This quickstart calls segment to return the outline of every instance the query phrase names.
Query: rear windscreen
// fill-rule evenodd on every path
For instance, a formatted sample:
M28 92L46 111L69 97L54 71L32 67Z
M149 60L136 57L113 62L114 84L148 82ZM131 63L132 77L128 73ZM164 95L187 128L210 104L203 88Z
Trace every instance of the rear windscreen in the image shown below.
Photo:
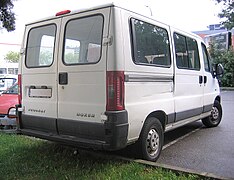
M51 24L49 25L33 28L29 31L28 38L28 40L26 52L26 66L29 67L41 67L45 66L46 67L52 65L53 61L53 55L55 42L56 26L57 25Z
M103 16L101 15L94 15L96 16L84 17L86 18L73 19L69 21L66 25L65 30L65 35L63 53L63 60L64 64L68 65L77 64L85 64L94 63L98 62L101 56L102 33L103 31Z

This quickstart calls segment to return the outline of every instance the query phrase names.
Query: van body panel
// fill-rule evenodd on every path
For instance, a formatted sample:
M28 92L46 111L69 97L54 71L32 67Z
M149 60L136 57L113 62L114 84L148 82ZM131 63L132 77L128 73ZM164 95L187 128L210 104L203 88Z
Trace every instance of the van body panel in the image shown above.
M204 85L203 92L204 97L203 102L203 112L206 112L211 111L213 103L214 103L214 98L220 96L220 90L217 78L214 78L213 73L212 75L213 68L212 70L212 66L209 62L208 64L205 62L208 57L209 59L209 56L204 44L202 43L204 42L200 42L200 51L202 52L200 55L202 60L203 70Z
M183 72L183 70L178 70L177 68L175 78L176 83L175 88L175 105L176 117L176 121L182 120L188 118L192 116L200 115L202 113L203 103L203 88L199 83L199 77L202 72Z
M123 29L124 27L122 23L122 14L123 12L121 8L115 7L116 8L111 8L110 18L109 31L109 36L108 34L109 41L107 57L107 61L106 68L107 66L107 71L123 71L125 67L125 45L128 45L129 43L130 42L125 42L125 39Z
M125 42L124 54L125 64L125 101L126 109L129 113L129 123L130 125L128 139L131 141L135 140L139 137L141 130L148 115L156 111L161 111L168 115L174 114L174 100L173 96L174 84L174 76L173 72L174 70L173 53L170 35L170 30L169 26L151 19L143 17L138 14L134 14L128 11L123 11L122 14L123 39ZM135 64L133 55L134 51L132 28L131 19L134 19L148 23L164 29L168 32L168 38L170 45L170 49L171 63L169 67L150 66L146 64Z
M175 88L174 92L175 104L176 122L178 121L185 120L189 118L194 116L198 116L198 117L202 114L203 110L203 98L204 100L203 90L204 86L202 82L199 82L199 78L203 76L203 67L201 61L199 48L199 44L200 40L194 35L171 28L171 35L174 46L173 47L175 66ZM189 50L188 39L194 40L197 52L197 57L193 50ZM189 57L189 62L194 64L192 65L188 64L183 64L183 60ZM196 67L195 62L199 63ZM183 45L187 47L182 48ZM183 42L184 39L187 42ZM179 43L178 41L179 38Z
M106 62L107 46L102 46L103 40L104 37L108 37L109 32L108 32L110 13L110 8L105 8L97 11L87 12L64 17L62 20L61 30L61 42L73 41L68 43L68 45L80 45L79 49L80 59L78 60L86 59L91 62L78 62L67 64L64 53L67 45L60 44L60 47L58 69L59 73L67 73L67 84L58 84L58 132L61 134L67 134L76 136L77 133L82 135L82 132L87 134L87 130L81 131L82 125L75 126L76 121L82 123L82 121L95 123L99 123L103 125L101 115L104 115L106 108L105 101L106 103ZM75 31L73 23L77 23L77 30ZM92 49L83 46L88 46L92 43L93 45ZM97 128L103 131L101 136L104 136L104 128ZM94 57L84 57L84 55L89 56L89 54ZM83 52L87 50L88 51L88 55ZM94 136L96 135L91 133L90 136ZM74 130L70 131L72 126ZM69 25L72 26L69 30ZM90 53L89 51L94 51Z
M57 60L58 48L60 24L61 19L56 19L50 21L42 22L38 24L33 24L26 27L25 34L26 39L24 40L23 45L23 49L25 49L25 53L23 56L24 61L21 63L23 76L22 81L22 102L24 110L22 115L32 116L36 118L21 118L23 119L21 123L23 127L27 127L28 121L30 128L34 128L33 125L37 129L43 130L46 129L56 132L56 120L58 113L57 104L58 100L57 87ZM54 54L54 56L50 57L50 61L48 65L44 66L42 61L46 58L47 54L48 52L48 56ZM53 37L49 29L39 29L49 27L50 26L54 26L54 32ZM37 118L44 119L42 124ZM26 62L31 63L28 68L26 65ZM44 38L55 38L50 40ZM49 46L53 44L53 48ZM38 27L38 33L36 32ZM48 42L50 43L48 46Z

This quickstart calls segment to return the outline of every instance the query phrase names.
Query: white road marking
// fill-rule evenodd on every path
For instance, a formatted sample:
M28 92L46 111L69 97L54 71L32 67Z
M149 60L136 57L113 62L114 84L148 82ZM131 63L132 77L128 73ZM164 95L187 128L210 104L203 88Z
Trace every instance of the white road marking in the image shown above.
M198 131L202 128L202 126L192 131L187 134L186 134L183 136L182 136L179 138L163 146L162 150L163 150L171 146L181 140L182 140L187 137Z

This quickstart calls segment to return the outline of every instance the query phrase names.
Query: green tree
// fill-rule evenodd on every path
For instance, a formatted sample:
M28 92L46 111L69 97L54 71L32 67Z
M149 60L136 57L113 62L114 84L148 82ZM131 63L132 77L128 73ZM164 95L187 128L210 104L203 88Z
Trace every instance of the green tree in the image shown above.
M53 55L52 52L48 51L42 51L41 50L39 59L40 65L45 65L46 66L51 64L53 59Z
M222 21L222 24L229 30L233 28L234 26L234 1L232 0L215 0L219 3L223 3L224 7L221 13L219 13L219 17L222 19L224 19L224 21Z
M231 48L228 50L221 50L216 46L211 44L209 50L210 48L210 54L212 58L213 63L215 64L220 63L223 65L224 69L224 74L221 80L222 87L223 86L230 87L234 87L234 49L232 48Z
M15 0L0 0L0 22L2 22L2 27L6 29L8 32L16 30L15 29L15 15L13 11L12 13L13 6L14 8L13 1Z
M166 31L164 29L138 20L135 20L131 23L134 23L134 30L136 42L136 45L135 60L141 62L147 61L146 60L145 56L150 55L158 55L167 54L169 50L168 40L168 36Z
M5 55L4 59L8 61L9 62L14 63L18 63L19 62L20 54L21 53L17 52L10 51Z
M79 61L79 54L78 54L69 53L65 54L65 59L66 63L71 64L78 63Z

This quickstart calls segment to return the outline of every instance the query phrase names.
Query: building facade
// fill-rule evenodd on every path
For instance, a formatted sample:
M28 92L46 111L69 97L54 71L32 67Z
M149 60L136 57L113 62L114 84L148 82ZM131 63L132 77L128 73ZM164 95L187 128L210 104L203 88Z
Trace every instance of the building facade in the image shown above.
M0 61L0 74L8 74L17 75L18 73L18 63L9 63L3 60L4 61Z
M230 47L234 48L234 28L231 30L227 30L220 24L213 24L208 26L209 30L199 31L197 31L193 32L203 38L207 45L211 44L211 43L216 45L219 49L229 49Z

